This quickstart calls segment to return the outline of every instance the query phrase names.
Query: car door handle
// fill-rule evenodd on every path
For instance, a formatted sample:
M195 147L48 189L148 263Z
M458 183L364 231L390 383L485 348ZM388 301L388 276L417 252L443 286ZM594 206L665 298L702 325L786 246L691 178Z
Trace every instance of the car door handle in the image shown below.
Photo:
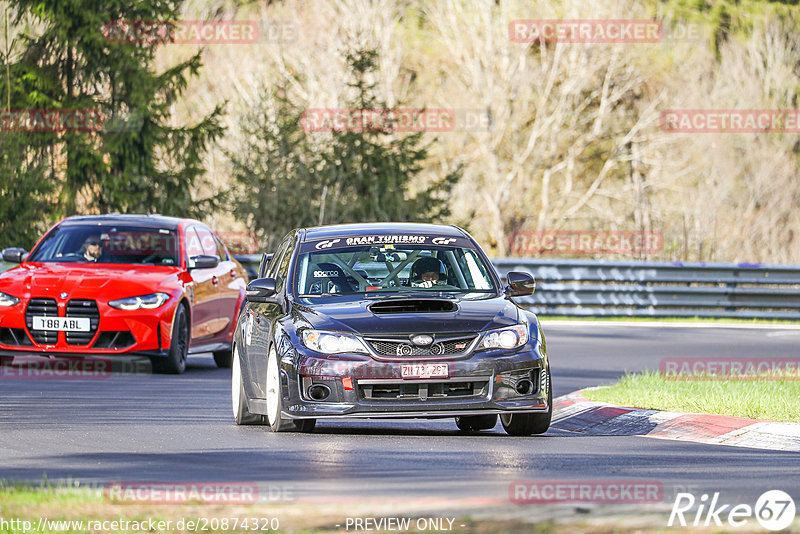
M217 276L213 276L212 278L212 282L216 287L219 283L219 280Z

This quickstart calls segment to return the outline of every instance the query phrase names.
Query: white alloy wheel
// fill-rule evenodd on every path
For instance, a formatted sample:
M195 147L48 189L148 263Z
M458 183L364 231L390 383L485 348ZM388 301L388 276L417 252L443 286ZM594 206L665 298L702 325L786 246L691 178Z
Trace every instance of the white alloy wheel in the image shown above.
M266 382L266 393L267 415L268 421L271 426L275 426L280 416L280 398L281 392L280 381L280 377L276 352L274 346L270 350L268 358Z
M233 351L232 374L232 385L231 389L232 395L232 405L234 418L239 419L241 414L239 412L242 399L242 384L241 365L238 347L235 346Z

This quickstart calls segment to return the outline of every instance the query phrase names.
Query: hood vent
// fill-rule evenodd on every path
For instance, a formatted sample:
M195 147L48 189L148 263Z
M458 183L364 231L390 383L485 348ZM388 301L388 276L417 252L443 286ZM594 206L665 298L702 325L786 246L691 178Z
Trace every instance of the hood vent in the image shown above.
M377 315L388 314L421 313L440 313L453 312L457 310L457 306L454 302L446 300L422 299L405 299L403 300L391 300L374 303L369 308L371 312Z

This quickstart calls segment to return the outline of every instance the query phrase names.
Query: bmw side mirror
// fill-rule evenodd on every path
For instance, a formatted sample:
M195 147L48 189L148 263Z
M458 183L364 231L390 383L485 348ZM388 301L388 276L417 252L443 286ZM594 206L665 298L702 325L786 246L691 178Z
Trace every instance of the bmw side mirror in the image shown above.
M11 247L2 250L2 259L7 262L12 263L21 263L27 258L28 252L21 248Z
M506 288L506 293L512 297L530 295L534 293L536 284L533 276L529 273L512 271L507 274L507 280L508 284Z
M259 278L250 282L247 286L246 297L249 302L262 303L275 302L274 296L276 295L276 280L273 278Z
M198 269L205 269L214 268L218 266L220 262L219 257L215 255L198 255L190 258L188 268L189 270Z

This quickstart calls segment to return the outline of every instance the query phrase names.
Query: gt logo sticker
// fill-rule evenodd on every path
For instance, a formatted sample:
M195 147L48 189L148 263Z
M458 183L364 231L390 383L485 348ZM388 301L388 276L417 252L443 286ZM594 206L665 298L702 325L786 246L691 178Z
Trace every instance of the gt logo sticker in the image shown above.
M315 248L319 250L320 249L325 249L330 248L337 243L341 241L340 239L334 239L332 240L328 240L320 241L320 242L316 244Z
M439 245L447 245L456 241L456 239L454 238L446 238L438 237L440 238L435 238L432 240L432 244Z

